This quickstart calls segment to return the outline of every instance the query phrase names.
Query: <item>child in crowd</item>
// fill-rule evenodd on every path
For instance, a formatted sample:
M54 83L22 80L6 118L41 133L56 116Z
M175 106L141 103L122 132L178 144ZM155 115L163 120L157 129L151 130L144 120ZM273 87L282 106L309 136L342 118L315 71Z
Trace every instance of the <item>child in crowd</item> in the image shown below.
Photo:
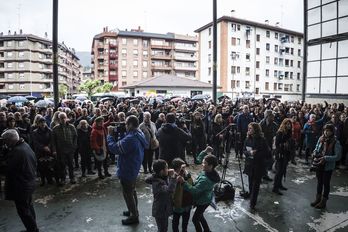
M152 189L154 198L152 209L152 216L155 218L159 232L166 232L168 229L168 220L169 216L173 214L173 208L172 195L176 187L177 182L177 178L181 180L180 176L177 176L173 169L168 169L168 164L163 160L159 159L154 162L153 167L154 174L150 177L145 180L145 182L152 185Z
M199 155L197 157L195 161L195 164L202 164L202 162L205 156L208 155L213 154L213 150L214 151L212 147L210 146L208 146L204 149L206 150L201 151Z
M187 232L187 229L190 216L190 212L192 207L192 195L188 192L183 189L183 183L177 183L173 197L173 215L172 228L173 232L179 232L179 225L180 217L182 217L182 231ZM175 172L177 173L186 181L192 186L193 181L189 172L185 168L185 163L181 158L177 158L172 161L172 166Z
M194 200L194 205L197 207L193 216L192 221L194 225L197 232L210 231L208 224L203 215L206 209L210 204L212 200L213 196L213 191L214 185L220 181L220 177L218 173L215 168L218 164L218 160L216 156L210 154L205 156L202 163L202 171L192 185L185 181L184 184L184 190L185 190L191 193Z

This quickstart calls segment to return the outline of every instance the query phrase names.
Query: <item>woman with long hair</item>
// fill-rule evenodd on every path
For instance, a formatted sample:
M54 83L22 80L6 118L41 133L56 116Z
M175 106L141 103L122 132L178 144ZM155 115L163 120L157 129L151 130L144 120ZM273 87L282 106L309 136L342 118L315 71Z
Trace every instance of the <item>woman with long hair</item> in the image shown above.
M269 152L269 148L265 139L263 135L261 127L258 123L253 122L248 125L247 139L246 137L243 150L246 158L245 167L244 173L248 175L249 188L250 198L250 208L255 209L256 204L262 178L265 172L266 166L266 159Z
M214 121L212 125L212 139L211 139L213 147L214 153L214 154L217 158L219 163L221 164L222 162L223 150L224 134L222 133L218 134L223 130L223 119L221 114L217 114L214 119Z
M342 149L340 142L336 139L334 134L335 128L333 124L328 124L324 126L324 130L323 135L319 139L317 143L316 147L314 151L313 163L312 168L316 171L317 185L317 192L315 201L311 203L311 206L320 209L325 209L330 190L330 184L332 173L335 168L336 162L340 160Z
M292 120L289 118L285 118L282 122L277 132L275 139L275 144L276 173L274 181L273 192L279 195L284 195L279 190L288 190L282 184L283 177L285 177L286 173L286 169L291 156L292 152L294 152L294 143L292 137Z

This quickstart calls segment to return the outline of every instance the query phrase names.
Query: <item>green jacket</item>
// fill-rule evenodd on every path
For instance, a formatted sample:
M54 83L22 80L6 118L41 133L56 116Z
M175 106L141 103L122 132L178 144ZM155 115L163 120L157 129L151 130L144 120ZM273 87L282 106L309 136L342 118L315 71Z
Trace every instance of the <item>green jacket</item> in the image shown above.
M185 181L184 188L184 189L192 194L194 204L197 205L203 205L210 204L212 199L214 185L220 181L220 179L219 174L215 171L217 170L214 170L210 172L201 172L197 178L192 185L191 185L186 182Z

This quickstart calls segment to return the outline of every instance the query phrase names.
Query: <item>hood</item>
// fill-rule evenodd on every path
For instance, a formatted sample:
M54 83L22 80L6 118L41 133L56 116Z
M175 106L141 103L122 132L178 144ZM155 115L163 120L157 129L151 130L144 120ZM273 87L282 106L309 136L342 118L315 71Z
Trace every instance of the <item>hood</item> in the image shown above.
M98 127L95 122L94 122L92 126L93 129L96 130L101 130L104 128L102 126Z
M147 147L147 142L143 132L142 131L138 129L139 130L135 130L128 133L132 133L137 137L144 148Z
M220 181L220 177L217 171L215 170L214 170L210 172L205 172L205 174L209 180L210 180L215 183L218 183Z
M171 133L177 126L175 124L165 123L166 124L162 124L162 129L164 133Z

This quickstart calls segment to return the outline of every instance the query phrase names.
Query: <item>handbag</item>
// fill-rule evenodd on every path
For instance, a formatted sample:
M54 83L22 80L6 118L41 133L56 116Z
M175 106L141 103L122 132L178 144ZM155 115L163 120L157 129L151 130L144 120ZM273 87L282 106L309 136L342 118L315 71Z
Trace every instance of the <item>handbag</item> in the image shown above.
M149 132L150 136L150 149L152 150L156 150L159 146L159 142L155 136L153 134L151 130L151 127L150 129L147 125L146 127Z

